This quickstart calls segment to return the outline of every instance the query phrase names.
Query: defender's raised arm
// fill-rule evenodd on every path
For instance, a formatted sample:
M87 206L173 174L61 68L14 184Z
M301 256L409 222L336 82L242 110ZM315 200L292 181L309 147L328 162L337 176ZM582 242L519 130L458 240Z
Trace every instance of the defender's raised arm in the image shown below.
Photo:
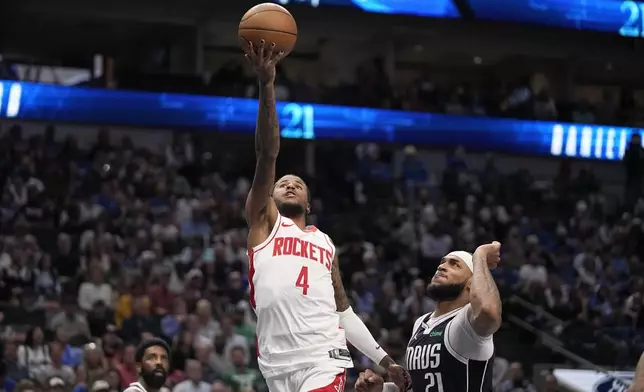
M255 139L255 146L257 162L253 182L246 203L245 210L247 223L252 233L248 241L259 245L270 232L277 217L277 209L270 196L271 189L275 181L275 167L280 145L280 132L276 106L274 83L275 77L275 67L285 53L274 53L274 44L267 45L263 40L261 46L256 49L250 42L245 46L246 58L256 72L259 92L259 105Z

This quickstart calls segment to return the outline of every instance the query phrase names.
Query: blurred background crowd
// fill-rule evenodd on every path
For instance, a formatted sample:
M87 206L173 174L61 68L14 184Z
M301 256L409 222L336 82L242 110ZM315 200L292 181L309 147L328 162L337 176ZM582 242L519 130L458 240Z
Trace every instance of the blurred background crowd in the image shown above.
M155 145L153 130L0 121L0 392L118 392L138 378L134 356L135 345L148 336L163 336L173 347L172 370L165 389L175 392L266 392L255 360L254 314L248 302L248 262L243 208L254 167L253 137L179 129L164 132L165 139ZM644 200L643 196L644 152L639 136L632 137L621 162L612 163L497 155L466 150L457 140L448 150L431 150L432 146L284 140L278 166L279 173L294 172L305 178L313 194L310 222L331 235L338 248L344 283L353 306L385 349L400 363L414 320L435 307L425 295L425 286L443 255L455 249L474 250L478 244L495 240L503 242L502 265L493 272L504 299L504 325L496 337L495 387L499 392L564 390L551 371L555 365L632 368L644 348ZM341 73L331 64L346 61L345 54L316 35L280 67L277 83L279 99L438 113L637 126L641 121L642 98L637 80L624 81L625 53L640 56L636 48L616 43L605 57L586 59L588 66L569 58L550 61L536 54L500 57L466 50L457 56L443 46L437 55L430 52L437 38L427 32L428 44L411 43L393 66L389 55L368 53ZM187 49L174 50L195 38L174 27L137 29L124 21L116 28L75 22L76 14L55 29L32 25L40 40L21 31L17 22L2 25L14 37L0 60L0 79L223 96L252 97L257 93L239 50L213 45L194 73L184 72ZM370 361L354 350L351 381ZM43 32L55 35L58 58L42 45ZM88 47L106 50L90 72ZM364 24L368 17L321 9ZM613 40L585 34L599 46L613 45ZM69 42L80 27L88 34L78 44ZM15 15L28 15L16 4ZM41 16L56 12L44 7ZM218 31L235 31L224 24ZM534 39L516 35L516 41Z

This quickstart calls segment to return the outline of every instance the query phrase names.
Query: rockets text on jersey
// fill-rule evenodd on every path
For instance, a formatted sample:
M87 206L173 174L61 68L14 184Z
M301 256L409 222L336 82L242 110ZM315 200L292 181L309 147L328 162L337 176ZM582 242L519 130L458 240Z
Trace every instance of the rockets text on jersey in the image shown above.
M447 327L459 311L463 311L463 307L449 313L439 317L436 321L430 324L428 322L431 315L427 315L415 329L408 345L405 359L407 368L410 374L414 391L425 392L492 392L492 372L494 357L486 361L478 361L464 358L455 352L449 343L447 335Z
M302 230L290 219L280 215L267 239L249 251L249 264L250 300L258 319L257 324L258 362L265 377L281 374L312 366L322 366L353 367L352 362L347 350L344 331L339 327L339 317L337 313L331 274L335 252L335 246L326 234L314 227Z

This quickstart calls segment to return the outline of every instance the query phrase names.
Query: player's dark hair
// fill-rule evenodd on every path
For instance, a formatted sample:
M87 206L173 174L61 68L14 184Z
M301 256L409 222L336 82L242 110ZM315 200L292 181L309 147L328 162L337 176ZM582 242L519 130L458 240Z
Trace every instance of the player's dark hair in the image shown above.
M148 348L157 346L161 347L165 350L169 358L171 355L171 351L169 346L166 341L160 338L152 338L141 342L137 348L135 355L135 359L137 363L142 362L145 352Z

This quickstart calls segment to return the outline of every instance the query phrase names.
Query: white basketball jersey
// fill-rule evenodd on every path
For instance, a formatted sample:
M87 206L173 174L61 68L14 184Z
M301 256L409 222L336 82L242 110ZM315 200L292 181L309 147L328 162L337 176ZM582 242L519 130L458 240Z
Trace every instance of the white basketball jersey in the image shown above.
M264 376L269 377L313 366L353 367L352 361L348 355L344 330L340 329L331 275L335 251L335 247L327 235L314 227L302 230L290 219L280 215L266 241L249 251L249 263L250 301L257 315L258 363ZM332 352L345 354L333 356Z

